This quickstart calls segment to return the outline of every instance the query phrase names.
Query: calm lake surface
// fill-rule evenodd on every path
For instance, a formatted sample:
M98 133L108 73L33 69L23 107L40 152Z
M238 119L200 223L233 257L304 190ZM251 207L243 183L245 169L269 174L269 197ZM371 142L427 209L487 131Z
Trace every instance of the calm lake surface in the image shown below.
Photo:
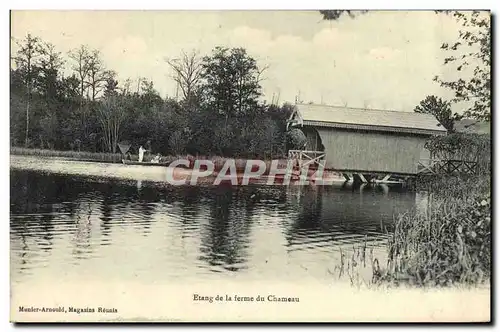
M425 196L399 189L337 187L257 186L233 187L174 187L163 184L47 174L29 171L11 170L10 227L11 262L11 281L16 284L47 278L57 283L85 277L110 281L138 281L146 283L164 282L180 279L184 281L205 281L210 278L223 279L246 278L256 281L304 280L309 279L327 283L332 282L331 272L339 261L341 248L346 251L363 244L365 239L376 255L383 255L385 251L386 229L390 231L394 215L425 204Z

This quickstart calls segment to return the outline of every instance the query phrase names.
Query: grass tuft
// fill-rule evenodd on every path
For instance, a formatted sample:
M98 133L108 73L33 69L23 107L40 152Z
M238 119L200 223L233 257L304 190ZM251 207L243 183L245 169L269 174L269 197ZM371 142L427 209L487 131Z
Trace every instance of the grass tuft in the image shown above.
M427 287L439 287L459 285L477 285L489 282L491 275L491 198L489 177L478 176L470 178L449 177L435 181L427 187L429 200L426 208L419 211L408 211L398 216L388 236L387 247L387 258L385 262L373 257L373 250L371 248L367 263L366 245L353 249L351 253L347 254L341 250L340 266L335 267L340 271L338 276L347 275L353 286L368 285L413 285ZM371 269L371 280L367 281L366 274L361 270L368 265ZM360 279L360 274L366 277Z

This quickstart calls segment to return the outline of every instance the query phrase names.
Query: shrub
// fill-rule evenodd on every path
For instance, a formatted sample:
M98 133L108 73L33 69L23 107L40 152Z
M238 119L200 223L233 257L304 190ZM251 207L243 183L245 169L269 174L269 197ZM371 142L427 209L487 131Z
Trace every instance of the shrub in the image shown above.
M430 151L433 158L444 159L454 159L477 162L478 164L478 173L483 174L489 174L491 171L491 136L488 134L454 133L444 136L437 136L433 137L427 142L425 147Z

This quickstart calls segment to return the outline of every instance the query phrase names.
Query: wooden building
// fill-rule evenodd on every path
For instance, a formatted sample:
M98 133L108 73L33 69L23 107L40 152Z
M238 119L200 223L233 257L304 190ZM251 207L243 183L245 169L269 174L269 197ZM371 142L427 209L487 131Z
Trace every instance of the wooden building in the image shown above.
M307 136L306 153L323 152L322 163L326 169L363 174L376 173L411 175L416 174L418 161L430 158L429 151L424 148L425 143L431 135L446 135L446 131L432 115L409 112L392 111L307 104L297 104L287 126L299 127Z

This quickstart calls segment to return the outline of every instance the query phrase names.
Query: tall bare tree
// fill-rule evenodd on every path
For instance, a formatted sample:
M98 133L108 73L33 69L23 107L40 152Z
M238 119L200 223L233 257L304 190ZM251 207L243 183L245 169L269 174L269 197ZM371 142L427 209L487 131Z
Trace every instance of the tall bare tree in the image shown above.
M89 69L86 81L86 85L89 90L89 95L91 100L95 101L100 92L104 90L108 81L116 77L116 72L106 69L102 60L100 52L97 50L93 50L90 54L88 63Z
M89 74L91 69L92 63L92 53L86 45L81 45L80 47L69 52L69 57L74 60L73 69L75 71L80 84L79 90L80 100L80 109L83 105L83 102Z
M16 54L13 58L19 71L22 75L24 83L26 87L26 118L25 141L25 147L28 147L29 143L29 129L30 111L33 83L37 74L36 65L35 63L40 54L40 38L28 34L24 40L16 41L19 48Z
M193 98L201 79L202 69L202 60L196 51L194 51L187 53L183 51L179 58L169 59L164 60L169 64L173 71L172 77L180 89L183 95L183 100L189 102Z
M96 71L96 51L92 51L87 45L81 45L80 47L69 52L69 57L74 61L72 69L74 70L79 82L79 111L82 131L82 135L81 139L85 142L92 139L91 134L92 136L91 113L90 115L91 107L86 101L91 98L91 94L92 90L89 85L89 82L93 82L91 78L91 73Z
M121 132L121 126L126 117L125 107L123 100L124 96L116 95L110 95L103 99L100 105L97 109L97 113L103 133L105 149L109 152L116 153L116 148L120 138Z

